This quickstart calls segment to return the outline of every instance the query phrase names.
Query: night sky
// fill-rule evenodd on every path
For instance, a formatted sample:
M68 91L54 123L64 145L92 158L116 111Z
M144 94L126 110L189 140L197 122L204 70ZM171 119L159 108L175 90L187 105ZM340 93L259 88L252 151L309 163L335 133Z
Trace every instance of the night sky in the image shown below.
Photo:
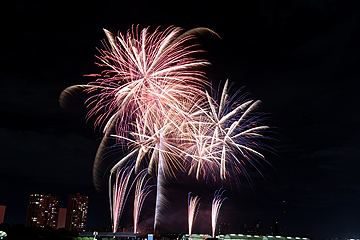
M164 2L160 1L105 1L48 1L8 1L1 16L2 41L0 55L1 100L0 151L0 205L6 205L5 223L25 223L28 198L31 193L51 194L60 197L60 207L66 207L67 194L78 192L89 196L88 228L110 226L109 204L106 191L96 192L92 182L92 165L101 137L91 122L87 123L83 96L79 96L70 109L62 109L59 104L59 94L68 86L86 83L92 80L85 74L100 73L94 61L105 35L102 29L124 33L134 24L154 30L158 25L162 31L172 25L188 30L197 27L207 27L218 33L222 39L199 38L212 64L209 68L209 80L216 83L228 79L235 82L235 87L245 86L244 91L250 92L253 99L262 99L261 110L270 114L272 126L278 140L270 143L278 153L265 155L274 168L265 164L262 170L264 177L249 168L254 185L252 189L243 176L241 188L225 192L227 197L220 212L219 221L229 223L229 232L241 232L244 224L253 227L259 218L262 224L261 233L270 234L274 219L280 218L280 235L311 237L315 239L360 237L360 176L359 82L360 78L360 1L323 1L319 0L285 1L236 1L232 3L203 1ZM168 192L171 204L162 227L162 231L187 232L187 193L191 190L202 198L199 214L193 231L211 233L210 218L210 205L215 188L204 183L169 181ZM140 221L142 225L152 226L155 196L153 191L146 201ZM125 208L121 225L132 225L131 204Z

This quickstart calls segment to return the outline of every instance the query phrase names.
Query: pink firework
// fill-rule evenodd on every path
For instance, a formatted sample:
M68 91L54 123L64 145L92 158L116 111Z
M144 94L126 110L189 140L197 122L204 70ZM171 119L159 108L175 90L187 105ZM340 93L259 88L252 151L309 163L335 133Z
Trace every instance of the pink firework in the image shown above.
M103 131L105 135L100 145L94 164L94 181L97 188L101 170L99 167L108 139L113 129L118 137L117 140L123 142L126 146L126 140L132 137L131 132L137 131L135 122L146 124L142 121L147 118L146 125L142 129L154 128L155 123L159 129L165 124L160 121L174 116L183 120L188 118L188 106L204 97L203 87L208 85L204 72L200 71L199 67L210 64L206 60L195 58L194 54L202 52L198 44L193 43L195 35L207 32L216 35L212 30L205 28L197 28L184 32L179 28L171 27L163 31L156 30L151 34L148 27L140 31L135 26L124 35L120 33L116 36L109 31L104 30L109 43L104 43L104 49L99 50L100 54L98 65L105 68L101 74L92 74L98 79L86 85L79 85L70 87L64 90L59 98L62 106L66 106L66 99L72 95L74 91L85 91L92 96L87 99L87 104L90 109L87 118L95 117L95 126L99 126ZM169 111L177 113L170 116ZM177 125L180 120L176 120Z
M191 191L188 195L188 223L189 237L192 233L192 230L194 222L196 218L200 204L199 202L200 198L197 196L193 197L192 195L191 197Z
M140 214L144 201L147 196L151 191L151 187L153 187L153 185L147 185L150 179L150 178L146 180L146 169L145 169L139 173L137 177L135 192L134 203L133 213L134 227L134 233L137 233Z
M110 209L112 224L114 234L117 230L121 217L129 192L130 187L128 186L131 174L132 174L132 169L131 171L129 168L119 169L116 173L114 184L112 181L112 176L113 174L110 175L109 180L109 191Z
M212 223L212 237L215 238L215 233L217 221L220 209L222 205L222 203L228 198L223 198L222 200L222 196L225 191L220 189L221 190L216 190L214 196L212 203L211 221Z
M86 101L91 108L87 117L96 116L95 124L102 127L105 132L113 121L117 124L117 133L122 135L127 132L126 125L133 122L132 114L144 111L144 107L154 102L163 101L176 101L180 98L191 98L203 93L199 90L206 84L204 73L196 69L197 67L210 64L206 60L194 58L192 54L200 52L197 45L190 43L196 33L211 30L203 28L199 28L183 33L180 28L171 27L162 32L156 29L152 34L147 27L139 32L137 27L130 30L125 36L120 33L116 36L105 29L109 44L104 43L105 49L99 50L100 54L98 65L106 69L100 74L93 74L97 80L81 87L90 93L95 93ZM80 86L74 86L66 91L70 91ZM165 91L167 96L163 97Z

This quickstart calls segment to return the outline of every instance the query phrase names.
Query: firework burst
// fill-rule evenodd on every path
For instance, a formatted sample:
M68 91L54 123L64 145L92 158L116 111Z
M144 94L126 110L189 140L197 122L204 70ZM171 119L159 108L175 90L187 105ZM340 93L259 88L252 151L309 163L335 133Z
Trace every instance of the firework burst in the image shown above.
M263 124L264 114L258 111L258 106L262 101L246 100L245 95L239 98L236 98L240 91L236 92L232 97L229 97L228 81L226 81L223 88L219 101L212 97L206 91L206 96L207 100L206 104L195 106L199 109L193 112L192 119L188 124L191 134L189 134L186 142L184 143L186 151L185 157L188 159L188 170L189 174L194 173L197 179L204 178L219 179L223 181L231 177L236 177L240 173L244 174L250 182L246 169L247 162L259 172L257 165L261 165L260 159L266 162L264 155L260 153L257 149L264 149L268 147L260 142L266 137L262 134L270 128Z

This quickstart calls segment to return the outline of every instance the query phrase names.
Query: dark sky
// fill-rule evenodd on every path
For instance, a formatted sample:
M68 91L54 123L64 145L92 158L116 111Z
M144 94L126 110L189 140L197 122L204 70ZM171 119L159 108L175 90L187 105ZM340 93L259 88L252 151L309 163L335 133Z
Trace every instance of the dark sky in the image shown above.
M2 37L0 56L1 99L0 152L0 205L6 205L5 223L25 223L28 196L31 192L60 196L61 207L66 207L67 194L78 192L90 196L88 227L110 225L107 192L97 193L92 185L92 163L102 136L85 119L86 110L80 97L71 109L65 110L59 106L58 98L62 90L69 86L90 81L85 75L100 71L95 65L97 50L105 36L102 29L124 33L134 24L153 29L159 25L163 31L172 24L188 30L195 27L208 27L219 34L223 40L200 39L212 62L210 78L215 82L228 79L251 93L252 98L263 100L262 110L271 114L272 122L279 141L271 143L280 156L269 155L268 159L276 169L265 166L263 172L265 180L254 172L250 172L255 185L252 190L243 178L241 191L226 192L227 198L220 212L219 221L230 223L230 232L240 232L244 223L252 227L257 219L261 220L263 234L271 233L270 227L276 218L280 218L280 234L312 237L316 239L360 237L360 179L359 175L360 163L359 95L360 61L360 1L318 1L314 0L290 1L237 1L233 3L202 1L163 2L158 1L90 1L49 1L12 1L6 5L1 17ZM170 204L164 229L170 231L186 231L187 192L191 189L173 180L168 188ZM209 211L214 188L202 183L195 184L195 194L202 196L202 203L194 231L210 233ZM146 202L141 220L143 225L151 224L155 194L151 193ZM122 224L131 225L131 205L127 205Z

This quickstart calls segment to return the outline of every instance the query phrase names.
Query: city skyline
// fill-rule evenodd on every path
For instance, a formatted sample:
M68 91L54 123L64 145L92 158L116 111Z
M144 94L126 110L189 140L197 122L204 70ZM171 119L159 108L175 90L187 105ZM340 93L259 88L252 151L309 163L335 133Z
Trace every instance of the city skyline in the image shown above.
M27 211L26 216L25 227L50 227L55 230L60 228L64 228L70 231L76 231L78 232L85 231L86 227L86 223L88 206L89 201L88 196L81 195L78 193L72 194L68 194L67 203L67 208L63 208L59 207L59 196L53 196L50 194L37 194L30 194L29 198ZM5 216L5 210L6 206L1 206L0 210L2 210L0 213L3 213Z

